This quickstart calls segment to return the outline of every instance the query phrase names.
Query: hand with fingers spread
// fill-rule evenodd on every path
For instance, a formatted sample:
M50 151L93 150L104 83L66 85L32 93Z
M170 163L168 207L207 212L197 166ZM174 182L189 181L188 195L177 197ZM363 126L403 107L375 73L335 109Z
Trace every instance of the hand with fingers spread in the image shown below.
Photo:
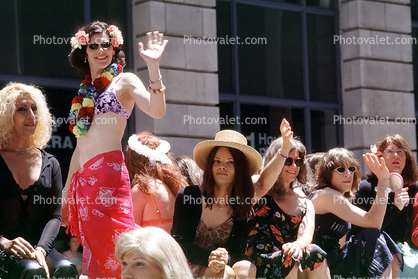
M224 248L217 248L216 250L212 251L209 257L208 262L208 266L213 272L218 273L225 268L225 267L228 263L229 258L227 250Z
M384 180L389 180L389 171L387 167L384 159L372 153L366 153L368 154L363 154L363 158L370 170L372 172L376 175L379 180L379 181Z
M147 64L150 62L156 62L158 63L161 58L166 46L168 42L168 40L164 40L164 35L158 31L154 31L152 32L148 32L146 33L146 37L147 45L145 50L142 42L138 42L139 52L140 56L147 62Z

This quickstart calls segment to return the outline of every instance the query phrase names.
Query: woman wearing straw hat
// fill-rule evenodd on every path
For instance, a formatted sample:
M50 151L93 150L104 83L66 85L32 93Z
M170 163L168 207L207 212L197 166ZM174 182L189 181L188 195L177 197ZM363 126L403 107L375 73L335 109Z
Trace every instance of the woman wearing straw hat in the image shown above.
M283 146L261 173L257 180L253 183L251 176L259 171L262 159L260 154L254 149L247 145L247 140L242 134L231 130L224 130L217 133L214 140L203 141L196 145L194 151L194 159L199 167L204 170L203 183L198 186L190 186L181 190L177 196L175 207L172 234L183 248L195 278L255 278L256 268L248 261L242 261L243 255L243 245L249 230L246 218L253 205L271 189L281 171L285 160L292 146L291 140L294 135L287 120L283 119L280 129L284 142Z

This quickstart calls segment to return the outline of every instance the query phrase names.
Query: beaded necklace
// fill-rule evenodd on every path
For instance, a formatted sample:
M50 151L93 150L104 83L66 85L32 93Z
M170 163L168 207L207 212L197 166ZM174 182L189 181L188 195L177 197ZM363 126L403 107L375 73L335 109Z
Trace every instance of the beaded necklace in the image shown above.
M93 120L95 100L106 88L113 78L115 76L122 72L122 65L114 63L105 68L104 71L92 82L91 75L86 75L84 81L82 82L78 91L78 95L72 100L72 104L68 120L70 125L69 128L72 133L78 138L86 134Z

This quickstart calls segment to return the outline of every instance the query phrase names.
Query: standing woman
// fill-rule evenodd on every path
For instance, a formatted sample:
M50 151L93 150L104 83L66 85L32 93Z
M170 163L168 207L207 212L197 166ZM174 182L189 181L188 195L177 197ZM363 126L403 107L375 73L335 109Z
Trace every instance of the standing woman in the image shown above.
M384 160L371 153L363 155L365 162L378 179L377 185L374 189L376 193L376 197L369 211L365 211L352 204L350 200L353 194L357 190L361 175L360 166L351 151L343 148L333 148L324 155L317 170L317 184L314 191L308 196L314 205L316 214L315 223L314 243L320 246L326 253L332 278L364 277L371 278L398 278L400 269L403 265L402 253L393 241L381 228L385 213L387 204L389 188L389 173ZM367 229L351 237L342 245L338 242L346 235L350 229L352 223Z
M251 176L257 173L261 165L261 155L254 149L247 145L246 137L236 131L224 130L217 133L214 140L203 141L196 145L194 151L194 158L197 164L204 172L202 185L190 186L182 189L177 196L176 200L172 234L182 247L191 266L194 278L254 278L256 274L256 267L244 259L243 248L249 229L246 219L254 204L270 190L281 171L286 157L292 146L291 140L293 133L287 120L283 119L280 128L281 133L284 139L284 145L262 172L256 182L252 182Z
M124 163L121 141L127 122L135 103L144 112L154 118L162 118L165 113L165 104L164 87L159 67L159 62L167 42L159 32L147 33L147 49L144 50L143 44L139 42L139 53L146 63L148 68L150 83L148 90L137 76L131 73L122 73L122 69L125 65L125 58L121 48L123 41L122 35L116 26L96 21L80 29L72 40L73 49L69 56L71 65L87 75L72 103L70 115L70 129L77 138L77 144L72 157L63 196L70 198L72 202L67 205L65 198L62 209L63 225L68 225L72 234L78 236L83 246L83 274L93 278L120 278L120 266L114 255L114 249L118 235L126 229L133 229L135 225L132 210L131 188L128 172Z
M32 86L18 83L10 83L0 93L0 222L0 278L7 279L45 277L76 278L77 271L74 265L53 248L53 243L58 233L61 220L61 203L62 180L60 166L56 158L42 150L50 139L53 121L44 96L40 90Z

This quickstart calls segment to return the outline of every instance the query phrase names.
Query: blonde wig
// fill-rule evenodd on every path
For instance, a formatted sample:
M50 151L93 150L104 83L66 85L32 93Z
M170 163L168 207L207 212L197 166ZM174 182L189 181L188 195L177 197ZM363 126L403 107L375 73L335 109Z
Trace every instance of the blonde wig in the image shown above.
M150 226L123 233L119 237L115 249L115 257L122 263L124 255L133 251L137 250L146 261L156 263L164 275L164 279L191 279L193 278L185 256L181 247L172 236L162 229L160 228Z
M0 91L0 145L0 149L3 149L10 143L14 126L13 120L13 116L16 110L16 100L20 97L26 95L30 97L35 103L37 107L37 114L38 112L37 121L38 119L37 127L34 134L30 137L32 145L40 149L44 148L50 139L51 138L53 123L53 119L48 107L45 97L41 91L37 88L35 86L11 82Z

